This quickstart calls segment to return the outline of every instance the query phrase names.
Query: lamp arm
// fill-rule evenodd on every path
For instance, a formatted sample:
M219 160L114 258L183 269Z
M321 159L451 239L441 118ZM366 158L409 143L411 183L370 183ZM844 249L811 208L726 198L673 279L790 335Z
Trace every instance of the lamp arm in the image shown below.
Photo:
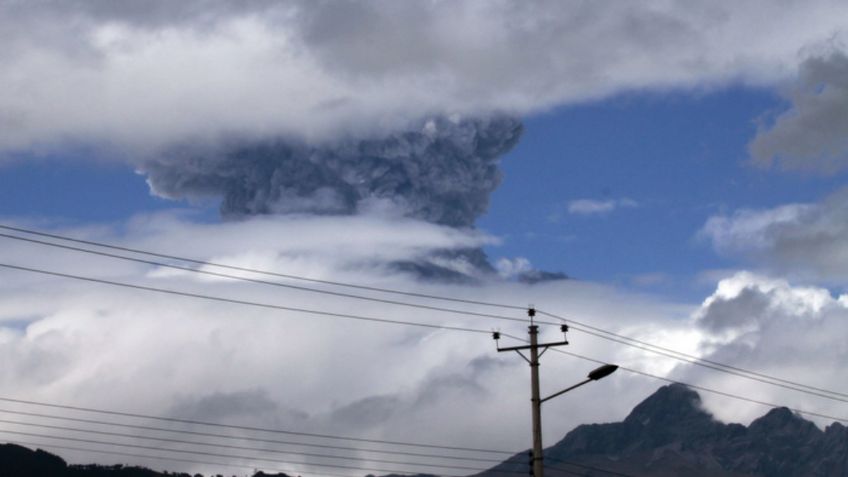
M567 392L586 384L592 381L592 379L586 379L586 380L562 390L540 400L540 404L551 399L559 396Z

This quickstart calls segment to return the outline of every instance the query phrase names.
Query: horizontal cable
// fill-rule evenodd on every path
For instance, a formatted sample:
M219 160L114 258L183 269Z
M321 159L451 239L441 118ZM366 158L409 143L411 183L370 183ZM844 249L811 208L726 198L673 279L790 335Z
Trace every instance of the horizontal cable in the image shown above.
M734 376L743 378L778 387L799 392L818 397L841 402L848 403L848 399L832 395L797 387L783 383L770 381L766 379L755 376L749 376L732 370L691 359L674 355L674 354L660 350L651 349L638 344L634 344L621 340L571 326L572 329L603 339L629 346L673 359L679 361L713 370Z
M0 237L10 239L18 240L34 244L58 248L100 256L150 265L221 278L242 281L257 284L280 287L313 293L374 302L393 305L450 313L520 322L527 323L526 319L493 314L476 312L386 299L333 291L289 284L280 282L264 280L182 266L151 260L137 258L65 245L0 233Z
M124 455L137 458L164 459L193 463L209 465L229 466L243 468L253 468L229 464L180 459L176 459L160 456L148 456L119 452L107 451L104 453L111 454ZM626 474L597 467L562 459L558 459L546 456L544 460L559 462L563 464L613 475L628 477L633 477ZM455 467L457 469L475 470L480 472L503 473L517 474L524 472L508 470L482 469ZM99 451L87 448L71 448L46 444L35 444L49 447L53 447L88 452L97 452ZM545 464L546 469L561 471L576 475L584 475L582 474L577 474L572 470ZM418 466L421 465L411 462L388 462L374 460L370 462L381 463L395 463L403 465ZM101 443L98 441L92 441L84 440L85 443L93 443L107 445L113 445L122 446L113 442L107 443ZM258 452L267 452L267 449L256 449L249 448L241 450L252 450ZM50 436L42 436L52 439L63 439L62 437ZM138 438L138 436L117 435L120 437L127 437ZM285 471L277 469L265 469L277 472L285 472ZM89 431L69 429L76 432L89 432ZM139 446L147 450L154 449L145 446ZM351 459L354 460L363 460L367 462L367 459ZM20 423L11 422L11 424L24 424ZM198 443L193 443L189 442L189 444L195 445ZM356 469L359 470L372 470L370 469ZM433 467L445 467L443 466L430 466ZM186 443L178 441L175 443ZM305 465L314 465L312 464L302 464ZM60 430L70 430L64 429L60 428ZM169 449L168 452L174 452ZM0 430L1 433L6 431ZM8 421L0 421L8 423ZM107 435L115 435L111 433Z
M812 386L749 370L702 358L633 338L579 322L575 320L568 319L543 311L537 310L537 313L557 319L569 324L569 328L590 335L652 353L668 357L679 361L747 379L832 400L843 402L848 402L848 394Z
M542 310L536 310L539 314L577 325L571 326L574 330L645 351L671 358L679 361L774 386L836 401L848 402L848 394L816 387L698 357L622 335L578 321L564 318ZM520 318L397 301L337 292L214 272L125 256L0 233L0 237L96 255L224 278L281 287L322 294L436 311L519 322L527 322ZM110 248L194 263L217 266L221 265L171 255L167 255L135 249L129 249L96 242L84 241L62 236L13 227L0 225L0 229L6 229L63 240ZM274 275L274 273L255 269L245 269L244 271ZM457 301L450 298L427 295L428 298L439 298L451 301ZM493 306L501 306L496 304L481 302L473 303ZM602 334L598 334L580 327L588 328ZM538 322L542 324L556 325L556 323ZM339 286L342 282L328 282ZM520 307L505 306L509 308L524 309Z
M152 431L232 440L282 445L287 445L316 448L351 451L378 454L396 455L476 462L500 463L501 459L443 455L392 450L386 450L356 447L309 443L294 441L285 441L247 436L238 436L226 434L185 430L132 424L54 415L4 409L0 409L0 413L42 418L131 429Z
M673 384L680 384L695 389L726 397L772 408L786 408L798 414L825 418L844 423L848 423L848 419L786 406L759 400L702 386L684 382L660 376L624 366L618 366L619 369L635 374L659 380ZM553 347L552 351L567 355L598 364L609 364L604 361Z
M0 401L69 410L116 416L146 419L167 422L249 431L340 440L374 443L391 445L473 452L504 454L511 455L515 453L510 451L439 445L424 443L417 443L405 441L393 441L323 434L301 432L275 428L266 428L218 423L214 422L151 415L61 404L57 404L28 400L5 397L0 396Z
M583 469L602 472L607 474L614 475L622 477L636 477L631 474L624 473L585 464L578 463L573 461L546 456L545 455L544 460L554 461L568 465L578 467ZM560 470L566 470L559 467L552 467L553 469ZM584 473L579 475L585 475Z
M0 229L3 229L93 246L180 261L199 265L215 267L301 281L365 290L397 295L460 303L518 310L524 310L526 307L520 306L434 295L379 287L369 286L344 282L318 279L298 275L278 273L269 271L212 262L202 260L114 245L96 241L84 240L56 234L52 234L29 229L0 224Z
M848 393L844 393L808 385L753 371L700 357L657 345L613 332L581 322L572 319L568 319L545 311L537 310L537 313L543 315L560 320L569 324L576 324L581 327L587 328L594 331L645 346L657 349L697 361L702 362L759 377L797 386L806 388L815 391L823 392L848 398ZM586 330L578 330L585 333L592 334Z
M214 466L234 468L255 470L255 466L251 466L227 463L181 458L159 455L148 455L98 449L94 449L89 447L80 447L68 446L53 444L16 440L7 442L7 443L27 447L67 450L137 458L140 459L160 460ZM263 467L262 470L271 472L284 473L288 475L300 475L304 473L298 470L271 468ZM336 474L323 472L317 475L328 477L355 477L348 474Z
M32 423L23 421L0 419L0 423L24 426L91 434L102 436L119 437L143 440L208 447L214 447L233 450L244 450L248 451L308 457L378 463L383 464L393 464L419 467L435 467L462 470L480 471L487 470L474 467L403 461L399 461L334 455L272 449L194 441L182 439L148 436L78 428L74 427Z
M248 447L220 445L200 442L158 438L146 436L98 431L94 430L40 424L0 419L0 423L44 428L58 430L137 439L143 439L183 444L218 447L259 452L277 452L271 449ZM488 469L427 464L423 463L387 461L372 459L353 458L345 456L338 456L306 454L294 452L293 455L302 455L314 457L347 459L359 461L417 466L425 466L477 471L482 472ZM567 460L545 456L546 460L554 461L581 468L603 472L615 475L628 476L624 474ZM574 473L567 469L546 465L546 468ZM217 435L212 436L246 440L235 436ZM38 414L21 412L21 414L39 417L46 417ZM503 461L496 459L484 459L495 464ZM439 455L432 457L447 458L452 457ZM161 429L168 432L176 432L166 429ZM1 409L0 412L10 412ZM120 426L120 424L106 423ZM279 452L285 454L290 452Z
M455 299L433 295L411 293L374 287L368 287L322 280L313 280L291 275L275 274L259 270L228 266L209 262L193 261L199 264L235 269L255 273L261 273L295 279L300 279L333 285L345 286L383 292L400 294L410 296L459 302L479 305L496 306L514 309L525 309L521 307L469 300ZM693 361L684 360L684 362L699 365L703 362L764 378L800 386L819 391L839 395L848 396L848 394L810 386L755 372L711 361L655 345L617 334L598 328L571 320L570 323L577 323L581 326L585 326L603 333L648 346L689 358ZM300 289L350 298L365 299L390 304L405 306L410 306L439 311L501 319L507 319L511 321L526 321L521 319L472 312L434 307L369 297L364 297L347 294L342 294L325 290L305 289L305 287L290 287ZM778 405L748 398L691 384L681 383L693 388L733 398L771 407L784 407ZM367 319L371 321L376 321L417 326L426 326L457 331L471 331L489 333L484 330L458 329L454 327L448 327L418 323L404 322L392 320L372 319L368 317L358 317L346 316L355 319ZM199 296L171 290L155 289L148 287L132 286L151 291L161 291L199 298L215 299L220 297ZM113 258L122 258L162 266L176 268L199 273L207 273L204 271L181 267L134 259L127 257L114 256ZM285 284L248 279L244 277L235 277L209 272L208 274L260 283L285 286ZM621 368L627 371L673 383L680 383L673 380L627 368ZM845 422L846 420L832 416L795 409L791 409L796 412ZM682 358L662 353L652 349L636 346L637 348L676 359ZM605 363L599 360L595 360L559 350L555 350L578 357L599 363ZM15 269L38 272L45 272L23 267L10 266ZM138 253L148 253L143 251L118 247L110 247ZM93 281L124 286L130 284L121 284L95 279L90 279ZM292 309L285 307L291 311L312 313L316 310ZM606 339L608 338L575 327L576 330ZM180 257L160 255L161 257L182 260L187 260ZM86 279L85 277L77 277L65 274L57 274L64 277ZM262 306L262 304L248 303L241 303L227 299L223 300L240 304L250 304ZM541 314L564 320L560 317L540 311ZM830 396L812 393L820 397L839 400ZM613 341L633 347L633 344L616 340ZM778 385L777 383L761 380L757 380L766 384ZM735 374L736 376L750 379L754 379L750 376ZM797 388L782 386L790 389L802 392L807 392ZM100 246L108 246L106 245L83 241L79 241ZM80 251L98 254L102 253L80 249ZM49 245L65 248L69 248L61 245L45 243ZM27 240L19 237L8 236L8 238ZM325 316L328 312L316 312ZM68 239L60 236L52 236L56 238ZM722 369L710 368L719 371L727 371ZM36 233L29 231L18 229L28 233ZM334 317L340 314L329 314ZM0 228L10 228L1 225ZM46 272L51 275L56 272ZM547 325L556 323L543 323ZM50 234L41 234L50 236Z
M173 448L121 443L80 438L64 437L19 431L13 431L5 429L0 429L0 434L8 434L68 441L91 444L121 447L184 454L218 457L224 458L241 459L251 461L269 462L273 464L281 464L290 465L290 462L253 456L235 455L224 454L216 452L207 452L195 450L175 449ZM373 472L384 472L410 474L420 473L415 471L390 469L357 467L333 464L320 464L311 462L303 465L314 467L323 467L339 469L359 470ZM464 477L460 475L442 474L446 477ZM505 473L518 473L520 472L502 471Z
M310 310L296 309L276 305L260 304L256 303L177 291L136 285L78 276L28 268L5 264L0 264L4 267L26 271L83 280L151 291L167 293L190 297L208 299L232 303L257 306L333 316L346 317L356 319L364 319L368 321L375 321L443 329L451 329L457 331L468 331L480 333L489 333L484 330L441 326L437 325L387 320L365 317L356 317L348 315ZM683 384L695 389L774 408L783 407L782 406L700 386L681 382L624 367L624 370L672 383ZM790 409L800 414L825 418L848 423L848 419L840 418L820 413L791 408ZM606 362L585 357L558 349L554 349L555 351L602 364Z
M194 298L265 308L300 312L319 315L395 324L477 333L490 333L485 330L402 321L352 315L297 308L239 300L159 288L143 286L108 280L99 279L6 264L0 263L0 267L92 282L122 287ZM796 412L833 419L842 422L848 422L844 419L800 410ZM620 368L669 382L677 382L669 379L626 368ZM739 397L737 398L776 408L782 406ZM691 385L693 388L706 390L710 392L720 394L724 392ZM554 351L579 356L575 354L554 347ZM502 333L503 335L526 342L526 340ZM592 361L608 364L602 361L586 358ZM723 393L729 397L738 397L729 393ZM506 453L508 451L496 451Z
M413 322L341 313L264 303L238 299L227 298L216 296L134 284L123 282L96 278L2 263L0 263L0 267L4 268L33 273L96 283L119 287L200 299L261 308L295 312L322 316L380 323L412 326L468 332L489 334L489 331L484 330L418 322Z

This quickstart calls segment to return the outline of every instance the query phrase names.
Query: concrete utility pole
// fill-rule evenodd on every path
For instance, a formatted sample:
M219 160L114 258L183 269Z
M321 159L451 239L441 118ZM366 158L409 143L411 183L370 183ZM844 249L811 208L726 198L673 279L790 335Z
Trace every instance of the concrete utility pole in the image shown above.
M530 340L530 345L501 348L497 348L499 352L510 351L515 351L530 364L531 372L531 394L532 416L533 448L530 458L532 467L531 475L535 477L544 477L543 464L543 451L541 421L541 403L539 369L539 358L551 346L568 345L568 340L557 342L538 344L538 326L532 323L535 315L535 309L531 307L527 310L531 323L528 329ZM520 351L529 350L530 355L529 359ZM495 332L493 336L496 341L500 338L499 332ZM568 329L567 325L562 325L561 330L565 333ZM542 350L540 354L539 350L540 346Z
M529 328L529 332L531 343L530 347L531 387L532 419L533 445L533 454L532 458L534 475L541 477L543 476L543 453L541 423L541 402L539 372L538 333L538 326L532 324Z
M530 324L528 329L530 340L529 345L502 348L499 346L500 332L494 332L493 337L496 341L498 352L515 351L531 366L531 394L532 416L533 448L530 454L531 474L535 477L544 477L542 433L541 425L541 407L542 403L592 381L596 381L613 373L618 367L614 365L604 365L590 372L586 380L543 398L540 393L539 359L549 347L568 345L567 338L562 341L538 344L538 326L533 323L536 311L530 306L528 313ZM559 327L565 336L568 330L568 326L564 324ZM530 355L529 359L520 351L529 350Z

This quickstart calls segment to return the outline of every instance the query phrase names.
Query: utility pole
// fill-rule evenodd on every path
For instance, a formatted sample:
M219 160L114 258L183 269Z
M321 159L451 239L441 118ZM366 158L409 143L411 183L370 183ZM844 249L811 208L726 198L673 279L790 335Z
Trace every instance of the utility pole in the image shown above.
M531 392L532 414L533 450L533 471L535 476L543 477L543 452L541 428L541 403L539 373L538 334L538 325L529 325L530 342Z
M538 326L533 323L535 308L529 307L528 312L530 323L528 328L530 341L529 345L501 348L498 343L498 352L515 351L530 364L531 372L531 394L532 416L533 448L530 455L532 471L529 473L535 477L544 477L543 462L543 451L541 421L541 405L543 401L540 394L539 359L549 347L567 345L568 340L538 344ZM494 332L493 336L497 343L500 337L499 332ZM568 331L567 325L562 325L561 329L564 334ZM520 351L529 350L529 359ZM538 348L542 348L541 353Z

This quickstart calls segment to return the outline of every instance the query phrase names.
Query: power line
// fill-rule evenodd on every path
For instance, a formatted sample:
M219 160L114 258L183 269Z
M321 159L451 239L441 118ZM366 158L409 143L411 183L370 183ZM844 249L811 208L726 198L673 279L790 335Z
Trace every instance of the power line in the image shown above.
M247 301L146 286L50 271L0 263L0 267L109 285L229 303L318 315L375 322L479 333L488 333L488 331L454 326L405 321L330 312ZM799 387L769 381L756 375L767 376L746 370L741 372L733 371L740 368L735 368L728 365L705 363L699 358L693 357L689 359L671 354L681 353L644 342L595 327L591 327L601 331L609 336L582 329L579 326L592 326L580 323L576 330L610 341L668 357L680 361L743 378L840 402L848 402L848 399L840 398L801 388L802 387L811 387L800 383L792 383ZM518 318L425 306L422 306L429 309L514 321L525 321ZM571 323L579 323L539 310L540 314ZM226 276L235 279L253 281L242 277ZM843 395L835 391L825 391L835 395ZM784 382L793 382L777 378L771 378ZM405 304L408 306L419 307L414 304ZM741 373L744 372L755 375L749 376ZM539 322L543 324L556 324L552 323ZM273 284L273 282L263 282L267 284ZM347 297L357 297L352 294ZM721 366L729 368L724 370ZM197 270L185 269L191 271Z
M358 319L388 323L432 327L457 331L488 332L483 330L443 326L340 314L311 310L269 305L135 285L51 272L4 264L0 265L8 268L90 281L145 290L169 293L198 298L211 299L246 305L271 307L292 311ZM240 267L236 267L129 249L34 232L0 225L0 228L4 228L139 253L144 253L179 260L191 261L200 264L278 276L340 286L344 286L382 292L480 305L519 309L523 307L444 297L342 283L268 272ZM711 364L717 367L706 366L717 371L729 372L721 367L814 390L844 396L848 394L810 386L704 359L628 337L572 320L569 321L627 341L611 340L624 345L633 346L629 341L643 345L637 348L696 365ZM2 234L0 236L89 253L189 271L277 286L289 286L285 284L239 277L110 254ZM351 298L370 300L395 305L418 307L432 310L516 321L524 321L515 318L394 301L294 286L290 288ZM772 403L769 403L686 383L680 383L693 388L770 407L783 407ZM628 368L621 368L627 371L673 383L680 382ZM791 409L796 412L845 422L845 419L796 409ZM729 373L737 376L779 386L779 384L736 373ZM611 338L574 327L578 331L605 339ZM557 350L563 353L601 363L605 362L580 356L573 353ZM848 401L821 394L811 393L817 396L847 402ZM558 319L565 319L540 310L540 313ZM795 387L780 386L801 392L809 392ZM679 356L663 353L651 348L656 348Z
M848 402L848 394L812 386L710 360L656 345L571 319L567 319L538 309L540 314L569 323L574 330L624 345L716 371L794 391L841 402ZM519 322L525 321L519 318L405 302L312 288L215 272L103 252L22 237L8 234L0 234L1 237L42 245L146 264L213 276L322 294L436 311ZM79 243L199 264L222 267L275 276L316 281L308 278L240 267L235 267L137 249L133 249L96 242L83 240L4 225L0 225L0 229L5 229ZM451 301L514 309L520 309L520 307L444 297L355 285L348 283L316 280L322 283L394 293ZM542 324L556 324L550 323L538 322Z
M415 326L429 328L488 334L490 331L446 325L436 325L428 323L413 322L332 312L279 305L207 295L197 293L133 284L129 283L70 274L3 263L0 263L0 267L39 274L72 279L114 286L146 291L234 304L324 316L338 318L401 325Z
M185 454L258 461L289 465L290 462L253 456L236 455L180 449L175 449L166 447L148 446L95 440L79 438L54 436L42 434L0 429L0 433L52 439L92 444L157 451ZM376 472L383 472L409 474L414 474L419 473L414 471L390 469L357 467L333 464L325 464L309 463L308 466ZM460 475L446 474L442 474L446 477L464 477ZM518 472L503 471L507 473L516 473Z
M572 470L546 465L544 467L545 470L555 470L559 472L564 473L569 476L583 477L587 477L587 474L583 473L579 473L574 470Z
M513 321L524 322L525 320L519 318L434 306L366 296L307 287L273 281L263 280L211 271L137 258L65 245L0 233L0 237L46 246L111 258L167 268L221 278L236 280L258 284L287 288L295 290L374 302L442 312Z
M750 375L752 376L739 376L750 379L754 376L804 388L814 391L827 393L848 398L848 393L844 393L808 385L757 372L696 356L616 333L578 321L562 317L545 311L537 310L537 313L568 323L570 327L578 331L604 339L615 341L628 346L632 346L643 350L663 355L689 363L707 367L717 370L716 368L704 365L703 363ZM678 355L682 358L660 353L656 350ZM630 342L626 343L620 341L612 340L609 336ZM586 328L608 336L603 336L579 327ZM802 392L802 390L793 388L787 388ZM832 397L813 394L832 399ZM572 325L577 323L577 327ZM777 385L777 383L767 383ZM681 359L685 358L691 361ZM644 347L655 348L650 349ZM756 380L762 382L766 381Z
M182 440L102 431L61 426L57 426L26 422L0 419L0 423L44 428L49 429L118 437L184 444L263 452L298 455L313 457L337 459L344 459L368 462L430 467L436 467L485 472L491 469L482 469L464 466L458 466L413 462L402 462L331 455L281 451L272 449L251 447L223 445L212 443ZM118 423L71 418L18 411L0 410L0 412L23 415L34 417L42 417L131 428L141 428L147 430L157 430L163 432L173 432L237 440L279 443L279 441L274 441L218 434L191 432ZM627 475L567 460L549 457L545 458L573 466L619 475ZM422 455L424 456L445 459L458 459L497 463L505 462L499 459L482 459L440 455ZM568 470L550 466L550 468L568 472ZM492 470L497 473L506 471ZM305 445L300 442L293 445ZM355 448L351 450L363 450ZM410 454L421 456L422 454Z
M203 461L199 460L178 458L160 455L152 455L138 454L89 448L77 447L46 443L39 443L17 440L13 441L7 441L8 444L13 444L21 446L41 447L51 449L56 449L95 453L153 460L162 460L203 465L245 469L255 470L254 466L243 465L228 463ZM568 464L592 470L628 477L633 477L628 474L624 474L595 467L568 462ZM303 472L297 470L262 467L262 470L272 472L280 472L288 475L303 474ZM565 472L570 475L584 476L587 474L581 474L561 468L552 466L546 466L549 468L560 471ZM342 474L336 474L323 472L319 474L328 477L351 477L353 476ZM560 462L567 462L560 459L549 458L552 460L556 460Z
M47 429L93 434L102 436L119 437L143 440L148 440L176 444L184 444L197 446L214 447L233 450L242 450L287 455L292 455L325 459L332 459L379 463L384 464L393 464L410 466L433 467L461 470L480 471L487 470L475 467L437 464L420 462L396 461L373 458L364 458L352 456L344 456L272 449L194 441L189 440L121 433L78 428L74 427L32 423L23 421L0 419L0 423L42 428Z
M598 471L603 472L607 474L614 475L622 477L636 477L630 474L614 471L576 462L547 456L545 456L545 459L554 461L577 467L588 470ZM558 470L566 470L561 468L556 467L552 467L553 469Z
M71 417L4 409L0 409L0 413L59 420L132 429L145 430L223 439L271 444L300 446L326 449L351 451L367 453L395 455L465 461L500 463L501 459L445 455L410 452L393 450L386 450L312 443L266 439L248 436L237 436L224 434L158 427L80 418Z
M181 261L198 265L215 267L237 271L249 272L263 275L302 281L378 292L397 295L468 304L518 310L524 310L523 306L510 305L476 300L472 300L406 291L373 286L369 286L338 281L325 280L290 274L286 274L244 267L229 265L173 255L114 245L100 242L78 239L66 236L6 225L0 224L0 229L3 229L93 246L168 259Z
M93 413L125 417L155 420L158 421L247 431L320 438L392 445L411 447L430 448L448 450L513 455L513 451L474 448L455 446L450 446L402 441L383 440L325 434L311 433L279 429L226 424L214 422L159 416L119 411L50 403L5 397L0 397L0 401L44 407Z
M420 467L435 467L482 472L505 473L524 473L515 471L488 469L482 469L464 466L457 466L412 462L403 462L330 455L280 451L272 449L251 447L222 445L211 443L173 439L100 431L89 429L74 428L0 419L1 423L75 432L126 438L183 444L260 452L299 455L303 456L336 459L342 459L367 462L395 464ZM623 476L628 475L567 460L550 457L546 457L547 459L582 468ZM567 469L551 466L545 466L557 470L572 472ZM491 462L499 463L504 462L496 459L485 459ZM233 436L222 436L230 438L239 439ZM442 458L447 456L436 456Z
M755 376L749 376L744 374L707 363L703 363L696 360L677 356L669 352L653 349L637 344L633 344L628 342L589 331L583 330L570 325L570 328L599 338L629 346L663 356L686 363L695 365L727 374L782 388L796 391L811 395L831 400L848 403L848 399L821 393L777 382L773 382L766 379Z
M759 400L694 384L683 382L627 367L619 365L619 369L635 374L659 380L673 384L680 384L691 388L730 398L748 402L772 408L786 408L794 412L799 414L823 418L844 423L848 423L848 418L842 418L830 415L800 409ZM560 349L553 349L552 351L557 352L598 364L608 364L604 361Z
M410 322L321 311L254 302L179 291L131 284L120 282L49 271L8 264L0 263L0 267L54 276L129 288L193 298L272 309L300 312L309 314L392 324L477 333L489 333L489 331L477 329L415 322ZM781 406L774 404L762 402L694 385L689 385L690 387L728 396L776 408ZM804 414L833 419L842 422L848 422L848 420L817 413L792 409L794 411ZM626 368L621 368L629 371L669 382L676 383L677 381ZM561 350L553 350L576 356L580 355ZM603 361L586 358L592 361L607 364ZM520 338L504 334L514 339L525 341Z
M52 404L6 398L0 398L0 400L43 406L86 411L90 412L119 415L169 421L185 422L239 429L251 429L266 432L274 432L291 433L291 431L274 430L251 428L214 423L209 423L183 420L174 418L167 418L155 416L150 416L113 411ZM701 386L674 380L631 368L620 366L620 369L642 376L660 380L670 383L679 384L695 389L772 408L779 408L784 406L754 399ZM848 419L833 416L794 408L788 408L793 411L800 414L825 418L841 422L848 422ZM553 349L557 352L598 364L605 364L604 361L559 349ZM376 441L378 442L401 445L407 445L432 446L425 444L415 444L393 441ZM513 452L482 449L472 449L479 452L494 452L508 454L514 454ZM322 437L355 440L364 440L359 438L348 438L336 436L318 435ZM453 447L448 447L448 449L464 450L469 448ZM313 436L317 434L296 433ZM605 470L600 468L596 470Z
M186 463L254 470L253 466L188 459L158 455L147 455L97 449L58 445L58 444L37 443L25 441L15 440L6 443L23 446L42 447L53 449L70 450L75 451L96 453L144 459L157 460L163 460ZM289 469L263 468L263 470L274 472L281 472L289 475L302 474L301 471ZM340 474L336 474L323 472L319 474L328 477L351 477L350 475Z

